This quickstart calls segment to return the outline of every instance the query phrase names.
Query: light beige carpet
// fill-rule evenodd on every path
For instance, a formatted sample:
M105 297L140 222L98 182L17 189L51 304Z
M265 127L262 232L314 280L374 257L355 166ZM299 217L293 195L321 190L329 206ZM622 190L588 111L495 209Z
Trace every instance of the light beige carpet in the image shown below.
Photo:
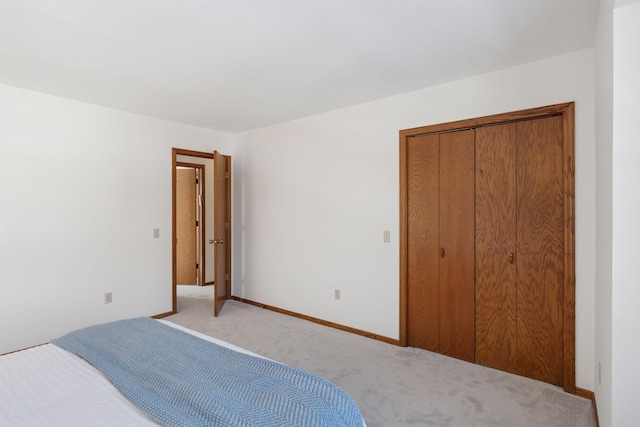
M270 358L313 373L337 384L351 395L358 404L368 427L387 426L494 426L595 427L595 421L592 403L588 400L565 393L560 388L526 378L483 367L419 349L399 347L234 301L227 301L218 319L212 315L213 287L179 286L178 313L166 318L170 321L229 342Z

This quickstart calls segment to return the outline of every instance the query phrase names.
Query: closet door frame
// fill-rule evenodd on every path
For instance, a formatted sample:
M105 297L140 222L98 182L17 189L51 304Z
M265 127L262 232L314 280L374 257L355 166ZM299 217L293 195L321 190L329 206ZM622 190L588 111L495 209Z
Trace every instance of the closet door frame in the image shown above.
M410 137L432 133L456 131L488 125L500 124L552 116L561 116L563 127L562 133L563 157L564 220L565 225L564 238L563 319L563 378L563 387L566 392L576 394L575 379L575 165L574 102L560 104L446 123L401 130L399 139L400 151L400 274L399 341L401 346L407 346L408 310L408 282L407 278L408 260L408 217L407 144Z

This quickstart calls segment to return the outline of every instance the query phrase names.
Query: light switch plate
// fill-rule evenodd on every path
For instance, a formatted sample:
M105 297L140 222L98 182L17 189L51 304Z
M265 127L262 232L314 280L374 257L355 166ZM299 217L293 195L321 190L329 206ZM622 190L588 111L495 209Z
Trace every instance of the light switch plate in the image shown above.
M159 238L160 231L159 228L154 228L153 231L153 238Z
M390 231L386 230L383 233L383 240L385 243L389 243L390 241Z

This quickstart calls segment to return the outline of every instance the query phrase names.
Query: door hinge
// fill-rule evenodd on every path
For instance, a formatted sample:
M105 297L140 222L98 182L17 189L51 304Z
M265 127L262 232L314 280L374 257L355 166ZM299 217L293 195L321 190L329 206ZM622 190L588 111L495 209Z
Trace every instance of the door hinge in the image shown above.
M225 223L225 227L228 231L229 227L229 223Z
M225 278L226 281L229 281L230 280L230 276L229 273L226 273Z
M225 174L225 178L229 178L229 174L227 171Z

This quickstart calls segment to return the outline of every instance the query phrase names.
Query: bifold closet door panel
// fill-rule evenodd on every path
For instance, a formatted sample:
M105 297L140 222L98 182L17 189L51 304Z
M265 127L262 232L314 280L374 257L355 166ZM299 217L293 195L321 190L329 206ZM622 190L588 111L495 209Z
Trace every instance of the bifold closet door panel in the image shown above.
M438 195L439 187L439 136L435 134L411 137L407 145L408 221L408 267L407 276L408 320L407 337L409 345L433 351L439 351L439 309L438 305L439 271L439 199Z
M564 223L563 165L562 118L555 116L546 118L518 122L517 129L518 236L518 250L516 256L518 279L517 365L519 374L557 385L563 385L563 331Z
M474 246L475 242L474 161L475 130L467 130L440 134L440 291L439 295L440 317L440 353L469 361L475 361L475 277Z
M476 129L476 363L514 373L516 372L516 266L515 262L516 246L516 123L482 127Z

